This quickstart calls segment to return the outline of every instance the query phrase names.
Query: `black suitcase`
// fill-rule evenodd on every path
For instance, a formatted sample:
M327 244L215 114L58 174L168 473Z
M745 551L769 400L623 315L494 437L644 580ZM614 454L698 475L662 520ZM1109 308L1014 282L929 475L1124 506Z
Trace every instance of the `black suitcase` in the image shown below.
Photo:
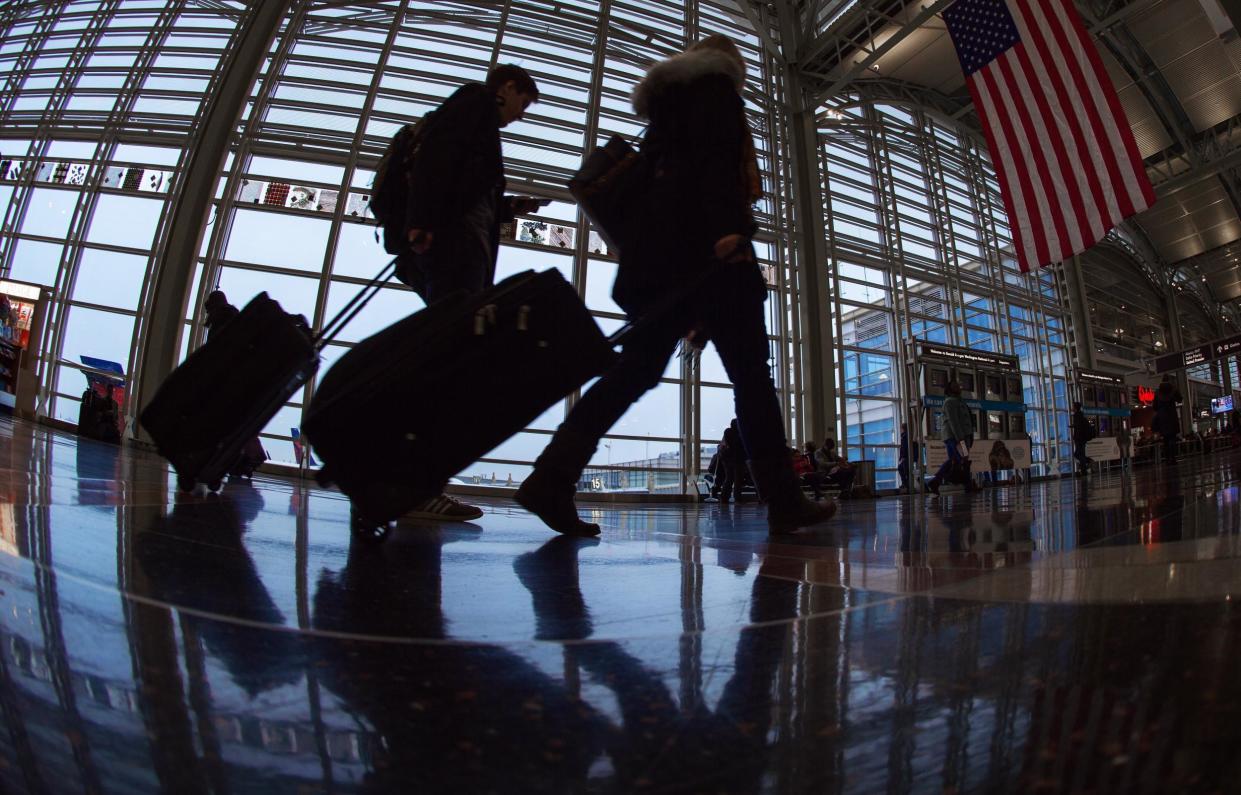
M419 503L439 493L444 482L532 422L558 400L608 368L616 360L613 345L624 333L606 339L573 288L555 270L520 273L475 296L459 293L405 319L358 344L326 373L313 396L302 431L323 463L319 482L337 484L354 506L354 532L382 539L390 523Z
M344 307L318 336L313 335L302 318L288 314L264 292L258 295L170 374L138 418L142 426L176 470L179 489L190 490L199 482L216 491L272 417L317 370L321 347L346 325L393 275L395 259Z

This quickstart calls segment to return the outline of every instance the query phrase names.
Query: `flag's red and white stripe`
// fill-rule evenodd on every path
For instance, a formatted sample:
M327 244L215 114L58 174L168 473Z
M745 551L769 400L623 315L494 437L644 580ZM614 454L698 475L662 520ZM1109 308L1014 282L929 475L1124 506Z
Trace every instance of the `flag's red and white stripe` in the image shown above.
M1022 271L1065 259L1090 247L1122 220L1150 206L1155 198L1128 122L1102 61L1070 0L1007 0L1006 4L1018 29L1021 41L966 79L984 128L998 175Z

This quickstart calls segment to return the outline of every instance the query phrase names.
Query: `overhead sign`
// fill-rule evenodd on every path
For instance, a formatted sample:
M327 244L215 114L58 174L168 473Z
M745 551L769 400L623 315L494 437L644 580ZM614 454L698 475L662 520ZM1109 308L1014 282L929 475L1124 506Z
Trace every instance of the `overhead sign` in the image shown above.
M1156 357L1153 363L1157 374L1193 366L1215 359L1241 353L1241 334L1203 345L1198 346L1179 352Z
M1212 345L1205 345L1192 348L1187 350L1182 353L1185 368L1209 361L1213 358Z
M1212 343L1213 354L1217 357L1222 357L1241 352L1241 335L1236 335L1230 338Z
M1079 383L1087 383L1120 386L1124 386L1126 383L1124 377L1093 370L1077 369L1077 375Z
M999 368L1016 370L1019 366L1019 360L1013 356L931 343L920 343L918 347L919 357L926 359L931 359Z
M1132 410L1127 407L1120 408L1114 407L1087 407L1083 409L1083 414L1087 416L1127 417L1132 416Z

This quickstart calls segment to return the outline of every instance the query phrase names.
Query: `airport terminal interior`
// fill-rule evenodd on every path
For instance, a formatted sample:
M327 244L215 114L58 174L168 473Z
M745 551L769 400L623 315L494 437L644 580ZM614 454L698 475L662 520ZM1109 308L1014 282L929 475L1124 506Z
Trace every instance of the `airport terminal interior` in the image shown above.
M945 22L954 0L11 0L0 7L0 784L3 792L1234 792L1241 773L1241 621L1231 597L1241 590L1241 213L1241 4L1234 0L958 0L956 8L1076 10L1154 199L1073 256L1023 269L1029 219L1014 216L981 110ZM424 307L411 289L392 281L323 349L319 370L261 430L266 462L253 475L184 489L138 419L163 382L206 339L205 302L218 289L240 307L262 291L321 331L388 261L367 206L380 159L394 134L496 64L518 63L538 81L540 100L501 133L509 193L547 202L502 228L496 277L557 269L607 334L627 320L610 295L619 257L574 201L567 183L595 145L644 133L629 98L648 67L713 33L735 41L748 69L743 95L762 182L754 247L766 283L770 370L791 448L835 442L851 477L805 486L839 502L832 521L791 534L769 535L763 494L746 484L738 500L721 499L718 452L734 412L733 389L715 350L685 350L603 439L577 484L578 507L600 536L558 536L512 498L581 391L574 392L451 479L447 494L483 509L472 522L403 518L380 535L360 529L348 497L314 477L321 463L300 430L317 383L356 344ZM975 427L969 479L927 485L946 455L944 404L955 383ZM1030 152L1055 126L1029 114ZM1086 424L1088 467L1075 457Z

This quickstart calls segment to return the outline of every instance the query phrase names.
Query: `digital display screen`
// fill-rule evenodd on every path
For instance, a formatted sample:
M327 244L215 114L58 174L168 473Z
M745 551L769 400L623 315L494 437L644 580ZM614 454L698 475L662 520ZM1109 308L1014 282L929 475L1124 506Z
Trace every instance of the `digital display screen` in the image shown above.
M1234 407L1233 396L1226 396L1218 398L1211 399L1211 414L1219 414L1231 412Z
M948 375L947 371L939 369L930 369L930 382L932 386L942 388L947 386L948 380Z
M975 377L973 373L960 372L957 377L963 392L973 393L975 390Z

